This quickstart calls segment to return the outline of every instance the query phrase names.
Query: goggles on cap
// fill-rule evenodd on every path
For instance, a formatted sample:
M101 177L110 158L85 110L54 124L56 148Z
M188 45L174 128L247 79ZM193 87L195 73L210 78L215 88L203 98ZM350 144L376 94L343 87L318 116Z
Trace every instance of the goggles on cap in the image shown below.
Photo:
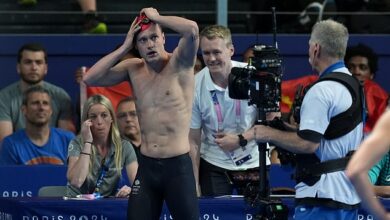
M151 26L152 22L151 21L145 14L141 14L140 16L137 16L137 21L136 19L137 24L139 21L140 30L141 32L147 29Z

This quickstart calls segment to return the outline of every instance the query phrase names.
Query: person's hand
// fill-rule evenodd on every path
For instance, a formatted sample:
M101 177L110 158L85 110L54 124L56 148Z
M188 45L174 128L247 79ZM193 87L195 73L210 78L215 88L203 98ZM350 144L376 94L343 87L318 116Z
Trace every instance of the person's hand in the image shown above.
M87 67L83 66L81 67L79 67L75 72L75 81L79 84L83 81L83 77L85 73L86 75Z
M81 81L82 81L83 77L83 67L78 68L75 72L75 80L79 85Z
M81 135L84 141L87 142L91 142L93 141L93 137L91 131L92 122L91 119L88 119L82 123L81 128Z
M283 123L285 127L288 131L297 131L299 128L299 124L295 123L295 122L294 120L294 124L292 124L288 122L286 122L284 121Z
M265 143L270 141L270 136L269 134L272 128L268 127L269 126L259 125L255 125L254 128L254 136L256 141L261 143Z
M238 148L239 144L239 139L237 134L221 133L217 133L215 136L215 143L221 148L225 151L232 151Z
M123 187L119 189L116 195L116 197L123 198L128 197L131 191L131 187L130 187L126 185L123 186Z
M140 11L140 15L145 14L148 19L150 19L150 20L155 22L158 17L159 16L160 16L159 12L154 8L144 8Z
M267 112L266 115L266 119L267 121L271 121L278 117L279 119L281 116L281 112Z
M137 23L137 16L132 23L128 32L124 43L123 44L126 48L130 50L134 47L133 42L134 37L136 33L140 31L140 25L139 25L141 21L138 21Z

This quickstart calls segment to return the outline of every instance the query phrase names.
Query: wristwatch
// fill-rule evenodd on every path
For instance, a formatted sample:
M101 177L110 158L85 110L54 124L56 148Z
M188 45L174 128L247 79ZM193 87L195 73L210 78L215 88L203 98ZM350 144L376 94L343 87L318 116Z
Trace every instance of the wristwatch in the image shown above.
M248 141L244 138L242 134L240 134L238 135L239 141L239 145L243 148L247 145Z

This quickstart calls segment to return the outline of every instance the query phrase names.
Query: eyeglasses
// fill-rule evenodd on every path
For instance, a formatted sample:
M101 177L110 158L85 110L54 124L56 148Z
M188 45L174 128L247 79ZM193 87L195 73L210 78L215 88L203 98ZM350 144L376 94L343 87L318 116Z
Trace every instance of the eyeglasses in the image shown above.
M137 116L137 112L135 111L129 111L127 112L120 112L117 114L117 118L119 119L123 119L127 117L128 116L131 118L136 118Z

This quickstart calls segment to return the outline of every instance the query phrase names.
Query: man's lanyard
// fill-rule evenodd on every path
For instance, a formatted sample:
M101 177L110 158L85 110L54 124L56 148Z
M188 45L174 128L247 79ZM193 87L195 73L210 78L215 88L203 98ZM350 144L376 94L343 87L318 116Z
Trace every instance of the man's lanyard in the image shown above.
M221 106L218 100L216 90L211 90L213 91L210 91L213 102L213 103L217 117L218 125L217 132L222 132L223 130L223 118L222 113ZM235 118L236 124L236 128L238 132L239 130L241 119L241 113L240 102L239 100L235 100L235 112L236 120Z
M110 156L106 162L106 158L103 158L100 165L100 174L96 182L94 193L100 195L100 188L103 182L104 176L105 178L106 172L109 170Z
M251 150L252 149L246 148L241 148L241 147L237 149L232 151L225 151L228 155L232 161L235 166L239 166L251 159L252 159ZM217 115L218 125L218 132L222 132L223 130L223 118L221 108L221 106L218 100L216 91L215 90L211 91L210 91L214 106ZM240 131L241 111L240 100L235 100L235 104L236 130L238 132Z
M343 61L339 61L335 63L326 68L321 74L320 77L322 77L332 72L337 69L345 67L345 63Z

